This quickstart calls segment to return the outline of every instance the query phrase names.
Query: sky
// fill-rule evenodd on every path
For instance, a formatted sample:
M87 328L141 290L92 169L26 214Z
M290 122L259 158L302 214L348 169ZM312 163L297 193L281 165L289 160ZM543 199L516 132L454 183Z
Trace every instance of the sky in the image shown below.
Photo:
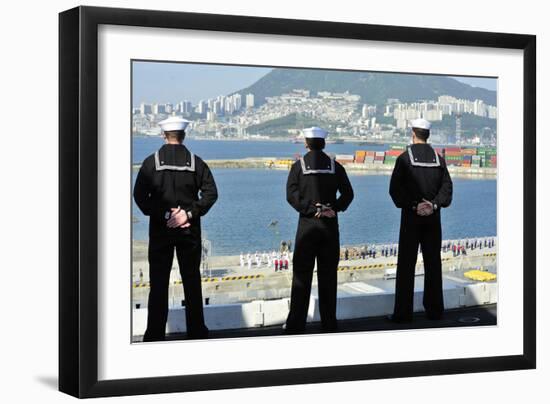
M154 103L163 103L167 102L176 103L183 100L188 100L195 104L200 100L205 100L237 91L247 87L272 70L272 68L203 64L154 62L133 62L133 105L138 106L141 102ZM453 77L458 80L473 86L496 90L497 80L477 77Z
M457 80L475 87L479 87L494 91L496 91L497 87L497 80L493 78L471 77L453 77Z
M174 103L184 100L189 100L194 104L200 100L205 100L240 90L252 84L269 72L272 68L260 68L252 67L178 63L134 62L133 67L133 103L135 107L142 102L170 102ZM224 74L219 74L221 69Z

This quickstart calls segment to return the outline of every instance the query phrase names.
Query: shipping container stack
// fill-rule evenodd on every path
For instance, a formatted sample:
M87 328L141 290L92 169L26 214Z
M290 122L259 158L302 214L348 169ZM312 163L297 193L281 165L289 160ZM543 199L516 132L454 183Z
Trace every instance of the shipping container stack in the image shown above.
M393 150L386 151L384 160L384 164L390 165L394 165L397 159L403 152L403 150L395 149Z
M375 151L366 151L365 155L365 159L364 163L367 164L372 164L374 163L375 155Z
M481 156L479 155L474 155L472 156L471 167L475 167L477 168L481 167Z
M354 161L354 155L342 154L336 154L335 156L335 160L341 164L343 165L347 164L355 162Z
M444 149L445 151L445 159L448 167L449 166L460 166L462 165L463 155L462 155L460 147L448 147Z
M468 147L464 148L458 147L448 147L444 148L438 147L434 150L444 158L448 166L473 167L486 167L495 168L497 165L497 153L496 148L488 147ZM382 151L356 150L355 155L345 154L339 154L335 155L335 159L342 164L356 163L357 164L375 164L394 165L397 159L405 150L407 146L401 145L391 145L390 150Z
M497 166L497 156L496 149L494 148L478 148L477 153L480 157L480 163L481 167L491 167L493 168Z
M359 164L363 164L365 163L366 151L362 150L359 150L355 152L355 163Z
M436 151L445 158L448 166L477 167L496 167L497 158L496 157L496 149L494 148L481 147L477 148L471 147L467 148L453 147L449 147L445 148L437 148Z
M472 155L470 154L464 154L463 157L462 166L465 167L471 167L472 159Z

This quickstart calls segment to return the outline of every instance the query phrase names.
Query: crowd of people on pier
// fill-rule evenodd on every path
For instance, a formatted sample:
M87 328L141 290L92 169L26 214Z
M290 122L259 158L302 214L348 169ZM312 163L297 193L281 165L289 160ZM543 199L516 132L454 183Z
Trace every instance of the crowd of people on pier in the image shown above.
M288 270L291 257L290 242L283 242L278 252L276 250L251 253L241 253L239 259L241 268L265 268L272 269L276 272ZM398 257L398 244L371 245L367 244L362 246L344 247L340 250L340 261L375 259L383 257ZM472 250L491 248L495 246L495 237L489 238L482 238L455 240L447 240L443 241L441 248L442 253L452 252L454 258L466 254ZM419 253L422 251L419 247Z
M251 269L252 267L274 269L275 272L283 271L289 269L290 253L288 250L283 252L274 250L272 251L256 252L252 254L250 253L245 254L241 253L239 258L240 260L240 267Z
M376 245L368 245L349 247L343 247L340 252L340 260L346 261L351 260L358 260L373 259L383 257L398 257L398 244ZM495 246L495 237L488 238L480 238L456 240L443 240L441 247L441 253L453 252L453 258L463 255L467 255L468 251L491 248ZM422 251L419 246L419 253Z
M391 244L387 245L366 245L354 247L345 247L341 249L340 254L340 259L346 261L348 260L367 259L371 258L372 259L383 257L397 256L398 249L396 244Z
M292 241L281 241L279 251L275 250L251 253L249 252L245 254L241 252L239 257L240 267L243 268L252 269L252 267L274 269L275 272L284 271L289 269L289 263L291 260L291 255Z
M447 241L443 243L442 248L442 252L444 253L452 251L454 257L462 255L467 255L468 250L472 251L478 249L483 250L481 249L492 248L495 246L495 241L494 236L490 238L476 239L470 239L454 241Z

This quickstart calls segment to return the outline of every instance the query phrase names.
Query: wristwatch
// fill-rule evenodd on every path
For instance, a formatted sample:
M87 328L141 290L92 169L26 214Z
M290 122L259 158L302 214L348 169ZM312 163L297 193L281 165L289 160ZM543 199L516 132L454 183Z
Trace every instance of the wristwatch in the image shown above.
M191 211L186 211L186 213L189 221L190 220L194 217L193 216Z

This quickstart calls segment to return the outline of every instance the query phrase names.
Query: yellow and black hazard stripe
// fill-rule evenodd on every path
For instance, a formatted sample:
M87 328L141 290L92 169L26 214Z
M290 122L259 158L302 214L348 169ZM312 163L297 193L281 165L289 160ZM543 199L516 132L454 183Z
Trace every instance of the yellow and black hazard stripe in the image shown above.
M223 281L228 281L251 280L256 280L264 277L264 274L255 274L251 275L231 276L221 278L215 277L204 277L200 280L205 283L213 283ZM133 284L133 288L146 288L150 286L149 282L145 282L137 284ZM173 281L173 285L180 285L183 283L181 279Z
M262 274L251 274L253 275L249 275L231 276L223 277L219 280L224 281L229 281L248 280L253 280L262 278L265 276Z
M338 271L356 271L360 270L377 269L381 269L385 267L393 267L397 264L395 263L381 263L377 264L373 264L357 266L344 266L338 267Z

